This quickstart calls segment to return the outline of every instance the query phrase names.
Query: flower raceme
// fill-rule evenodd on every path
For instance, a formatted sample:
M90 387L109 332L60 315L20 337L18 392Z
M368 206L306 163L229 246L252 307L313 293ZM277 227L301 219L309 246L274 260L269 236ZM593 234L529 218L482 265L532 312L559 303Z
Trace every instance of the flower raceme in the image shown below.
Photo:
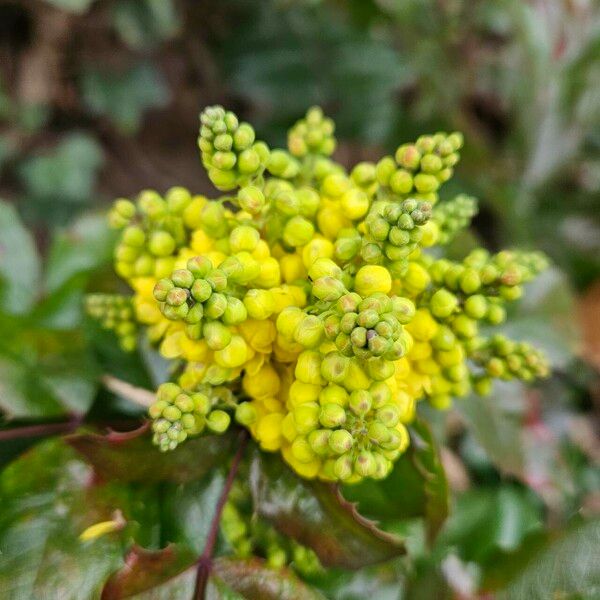
M133 297L93 295L88 302L90 313L119 335L123 346L131 350L139 326L164 357L178 362L177 378L160 386L151 412L155 443L166 452L193 435L224 432L233 420L248 429L264 451L279 452L302 477L353 483L367 477L384 478L410 442L406 426L414 418L417 402L425 399L441 410L469 392L488 393L493 378L530 380L548 374L544 355L528 345L488 331L506 320L506 304L521 297L524 285L547 266L542 254L507 250L494 254L478 248L459 261L444 258L443 246L470 223L478 208L475 199L463 195L439 202L439 189L452 175L463 142L460 133L423 136L376 163L360 162L349 172L330 158L335 146L334 123L314 107L289 130L288 149L273 150L257 139L251 126L217 105L202 112L198 145L210 179L225 194L213 201L176 186L163 196L146 189L135 200L117 199L109 215L110 223L122 231L114 253L116 271L133 289Z

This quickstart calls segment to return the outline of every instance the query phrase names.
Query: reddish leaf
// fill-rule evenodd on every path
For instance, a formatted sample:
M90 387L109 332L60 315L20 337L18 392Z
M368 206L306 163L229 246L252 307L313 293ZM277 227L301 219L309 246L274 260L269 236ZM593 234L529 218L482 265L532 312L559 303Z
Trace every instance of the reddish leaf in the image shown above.
M101 600L116 600L129 597L164 584L169 580L176 577L182 573L194 563L194 557L190 550L178 545L172 544L161 550L151 551L135 545L128 553L125 559L125 563L121 569L110 577L106 583L102 592Z
M277 456L261 454L257 452L252 463L250 482L257 513L271 522L281 532L294 538L302 544L311 547L325 566L336 566L353 569L381 562L405 553L405 546L401 539L378 529L375 524L358 514L354 505L344 500L336 487L319 482L304 480L294 474Z
M106 435L91 433L76 434L68 437L67 441L76 449L92 464L98 475L108 480L151 482L163 481L184 482L199 479L214 467L224 461L231 452L235 435L230 434L205 436L189 440L173 451L162 453L153 445L146 425L134 431L125 433L112 432Z

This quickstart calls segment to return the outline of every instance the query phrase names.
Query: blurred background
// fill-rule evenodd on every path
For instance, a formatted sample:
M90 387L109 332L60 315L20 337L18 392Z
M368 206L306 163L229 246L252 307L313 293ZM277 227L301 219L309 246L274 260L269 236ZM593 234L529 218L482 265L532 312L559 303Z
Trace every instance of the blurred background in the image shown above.
M414 597L442 597L442 588L464 598L503 580L541 544L579 519L600 513L599 471L600 359L600 4L590 0L223 0L216 3L179 0L0 0L0 197L10 203L0 213L0 226L8 243L0 255L0 277L15 284L2 297L6 334L0 344L0 390L8 391L0 403L6 415L20 421L83 413L99 403L93 375L111 361L112 371L142 385L148 378L134 359L108 356L111 339L96 341L91 349L81 328L80 299L86 289L110 288L110 238L99 215L115 197L133 195L142 189L182 185L215 196L200 164L196 143L199 110L219 102L254 124L259 135L272 145L284 144L286 129L313 104L320 104L337 123L338 159L346 165L378 157L423 133L457 129L465 132L466 146L454 178L444 189L448 197L460 190L478 197L482 206L473 231L459 238L451 250L459 255L477 243L492 249L515 245L547 251L556 267L531 288L508 327L514 335L540 343L551 355L555 376L535 389L499 385L491 399L465 401L448 415L432 415L456 499L455 511L433 551L417 550L417 570L409 575ZM20 451L19 444L2 453L2 462ZM41 380L23 383L33 370Z

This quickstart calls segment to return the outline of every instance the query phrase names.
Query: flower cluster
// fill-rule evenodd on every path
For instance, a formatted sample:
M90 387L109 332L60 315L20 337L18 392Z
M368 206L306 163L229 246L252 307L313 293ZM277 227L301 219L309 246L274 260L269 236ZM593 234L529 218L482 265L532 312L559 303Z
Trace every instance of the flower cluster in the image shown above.
M416 403L424 398L439 409L471 391L487 392L492 378L533 379L547 374L545 357L525 343L511 341L487 330L506 319L505 304L520 297L524 284L546 267L546 259L538 253L473 251L460 262L444 258L441 246L468 224L478 208L474 199L463 196L439 202L440 186L449 179L459 158L462 136L458 133L423 136L376 163L361 162L349 172L329 158L335 147L334 124L315 107L289 131L287 150L272 150L256 138L253 128L219 106L202 112L199 145L203 162L214 185L228 194L211 201L181 188L170 189L164 196L144 190L135 202L119 199L110 213L110 222L123 231L115 251L116 270L132 286L135 318L164 357L178 362L176 381L162 385L150 411L156 442L164 451L203 431L223 432L232 419L249 430L263 450L277 452L303 477L354 483L366 477L384 478L410 442L406 425L414 418Z

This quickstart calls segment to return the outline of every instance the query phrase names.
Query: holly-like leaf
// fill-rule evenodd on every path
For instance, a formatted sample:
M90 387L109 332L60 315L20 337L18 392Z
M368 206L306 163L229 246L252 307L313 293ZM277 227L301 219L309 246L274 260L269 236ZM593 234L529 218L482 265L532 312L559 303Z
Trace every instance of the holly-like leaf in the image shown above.
M180 597L175 594L171 586L180 582L168 581L183 573L194 563L195 558L192 552L184 546L172 544L163 549L154 552L135 545L126 553L123 567L109 578L102 591L102 600L114 600L130 597L150 590L155 591L166 583L172 596L157 596L153 594L153 598L166 598L185 597L184 592ZM184 587L189 588L189 582ZM191 588L188 593L191 598Z
M343 493L346 498L358 503L359 510L371 518L381 520L396 520L417 517L425 517L430 537L435 535L448 515L449 491L445 474L431 430L424 421L418 419L409 427L411 442L405 453L396 462L392 471L385 480L377 481L368 480L352 486L345 486Z
M267 566L264 560L256 558L248 559L240 559L218 558L213 563L211 575L206 596L212 600L224 600L232 597L223 593L222 582L241 597L250 600L325 600L322 595L304 583L289 569L274 569Z
M15 208L6 202L0 200L0 306L3 310L12 314L23 314L28 312L35 303L40 279L40 263L33 237L23 226Z
M108 480L150 482L166 481L177 482L191 481L200 478L216 466L220 464L230 455L236 435L230 432L222 435L208 435L188 440L173 451L162 453L152 443L148 425L146 425L132 432L122 433L112 432L106 435L94 433L80 433L68 437L67 441L85 457L93 466L98 475Z
M256 512L269 521L282 533L313 549L323 565L344 567L353 569L387 560L405 552L404 544L399 538L379 530L374 523L361 516L353 505L346 501L335 486L303 479L294 474L279 457L256 452L251 465L250 481Z

